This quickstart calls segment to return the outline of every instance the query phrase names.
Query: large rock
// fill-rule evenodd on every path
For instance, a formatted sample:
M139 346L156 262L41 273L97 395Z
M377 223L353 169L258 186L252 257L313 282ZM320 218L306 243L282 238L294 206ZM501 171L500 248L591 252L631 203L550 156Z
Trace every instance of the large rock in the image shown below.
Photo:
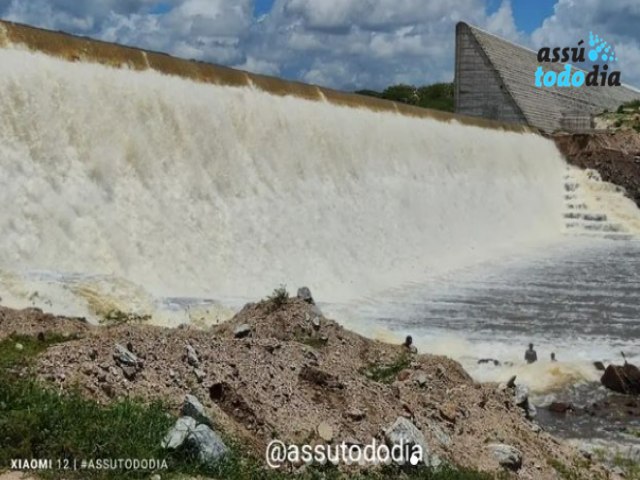
M411 421L404 417L398 417L394 423L384 431L386 444L391 448L395 445L400 445L404 446L406 452L413 453L412 447L416 446L420 446L422 450L423 461L427 466L436 467L440 466L442 463L441 459L432 453L423 434Z
M205 424L197 424L194 418L187 416L183 416L178 419L175 424L162 441L162 447L171 450L175 450L182 448L193 455L198 457L200 462L210 465L214 463L227 453L228 449L218 434Z
M136 368L141 366L141 362L138 357L125 347L121 345L116 343L115 346L114 360L121 365L131 366Z
M186 355L187 363L192 366L197 368L199 365L200 361L196 351L190 344L186 344Z
M302 300L310 304L314 305L315 303L310 290L308 287L304 286L298 289L297 294L297 298Z
M525 385L519 384L515 386L514 397L514 403L523 410L527 419L532 420L537 416L537 411L534 405L530 402L529 397L529 389Z
M228 452L227 447L217 433L212 430L208 425L200 424L194 430L190 432L186 439L185 444L189 449L196 453L200 462L210 465L216 462Z
M640 394L640 370L634 365L627 363L623 366L613 365L609 365L605 370L601 378L601 383L607 388L616 392L627 394Z
M188 436L196 427L196 420L190 417L184 416L179 418L171 429L164 438L161 445L166 449L174 450L182 446Z
M514 398L514 403L518 406L524 408L527 406L529 399L529 389L524 385L520 384L515 387Z
M195 396L188 394L186 396L181 409L181 414L185 417L190 417L197 421L197 423L200 423L212 426L212 423L207 414L203 405Z
M493 457L497 460L499 464L505 468L515 471L519 470L522 465L522 453L516 448L506 444L494 443L487 446Z

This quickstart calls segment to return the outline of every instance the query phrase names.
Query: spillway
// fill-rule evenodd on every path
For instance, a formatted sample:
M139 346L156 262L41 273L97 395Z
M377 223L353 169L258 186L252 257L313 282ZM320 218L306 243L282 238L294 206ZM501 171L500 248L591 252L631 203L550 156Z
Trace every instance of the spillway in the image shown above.
M113 279L112 285L134 285L157 296L256 299L278 285L310 285L317 297L332 302L372 296L377 292L532 245L553 241L564 234L567 221L563 186L567 167L552 142L522 129L360 97L59 34L3 23L0 27L0 232L0 284L8 297L35 293L19 286L18 278ZM71 290L92 308L87 288L75 286Z

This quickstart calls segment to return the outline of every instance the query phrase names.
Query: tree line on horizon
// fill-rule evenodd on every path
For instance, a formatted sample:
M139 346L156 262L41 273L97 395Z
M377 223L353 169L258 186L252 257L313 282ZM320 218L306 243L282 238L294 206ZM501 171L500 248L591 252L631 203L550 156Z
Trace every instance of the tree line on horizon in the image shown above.
M355 91L356 94L364 95L403 103L420 107L452 112L454 111L454 94L453 83L433 83L435 84L425 85L418 87L412 85L402 84L393 85L386 88L381 92L367 89Z

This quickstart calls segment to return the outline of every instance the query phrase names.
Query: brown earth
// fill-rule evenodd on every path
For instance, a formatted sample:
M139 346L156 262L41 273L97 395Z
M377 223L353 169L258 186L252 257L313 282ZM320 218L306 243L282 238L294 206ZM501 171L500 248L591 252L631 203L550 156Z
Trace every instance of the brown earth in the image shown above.
M0 306L0 341L7 337L15 334L19 335L36 336L41 333L51 335L57 335L69 338L86 334L91 327L84 319L57 317L51 314L43 313L39 308L29 308L22 310L14 310Z
M623 187L626 191L627 196L640 206L640 133L630 130L624 131L581 134L558 134L552 137L560 151L565 157L569 163L579 167L593 169L599 172L603 180Z
M188 327L172 329L141 325L89 328L81 321L44 314L35 309L16 311L3 308L0 314L0 339L12 333L33 335L43 331L68 332L81 337L50 348L38 358L36 371L39 378L62 389L78 386L90 397L102 403L124 396L166 400L177 411L187 392L196 395L203 403L218 427L243 442L261 458L267 443L274 438L297 444L320 442L318 427L321 423L330 425L330 442L368 443L374 438L381 442L384 430L400 416L408 417L423 433L431 449L441 457L456 465L497 472L502 468L487 450L487 443L498 442L514 446L523 453L523 465L517 477L532 479L554 479L559 477L549 461L572 465L584 460L575 450L557 440L526 419L522 410L514 404L513 391L497 384L476 384L458 363L445 357L412 353L404 347L366 339L321 316L315 307L298 299L290 299L281 305L268 301L248 305L231 320L208 331ZM128 347L141 361L141 366L132 369L119 365L114 356L116 343ZM387 382L371 377L374 365L401 365ZM247 325L251 331L243 338L236 338L235 328ZM594 465L583 471L585 479L601 468ZM187 344L194 348L198 358L189 360Z

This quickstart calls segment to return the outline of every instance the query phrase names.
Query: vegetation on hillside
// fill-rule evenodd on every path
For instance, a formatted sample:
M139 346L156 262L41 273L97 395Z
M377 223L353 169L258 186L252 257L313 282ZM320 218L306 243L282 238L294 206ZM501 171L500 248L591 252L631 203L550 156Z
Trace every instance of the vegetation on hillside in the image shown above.
M453 83L437 83L418 87L411 85L401 84L389 86L381 92L370 90L360 90L355 93L398 102L420 107L452 112L454 109L454 102Z
M596 128L612 130L635 130L636 132L640 132L640 99L636 99L620 105L613 113L606 110L601 114L596 117Z

